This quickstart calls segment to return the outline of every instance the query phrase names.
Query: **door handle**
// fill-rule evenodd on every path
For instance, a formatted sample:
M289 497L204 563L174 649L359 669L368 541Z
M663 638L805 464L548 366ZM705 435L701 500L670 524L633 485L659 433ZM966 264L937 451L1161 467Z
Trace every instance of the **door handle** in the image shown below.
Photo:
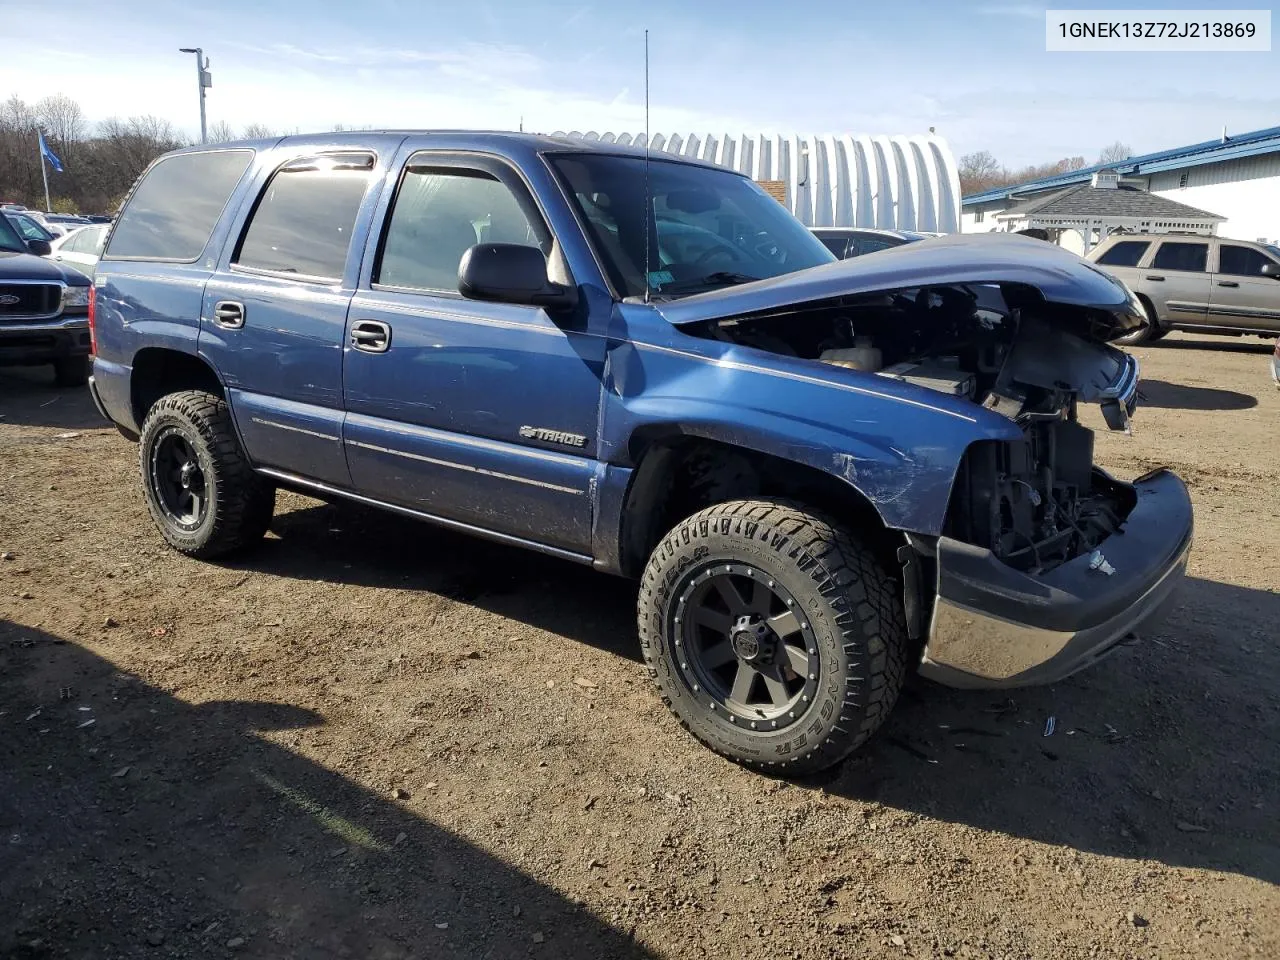
M243 304L235 301L224 300L215 303L213 317L214 323L219 326L230 329L238 329L244 327L245 317L245 309Z
M1218 281L1217 285L1221 287L1226 287L1235 288L1239 287L1239 283L1234 281Z
M1147 275L1144 279L1152 281L1163 282L1166 278L1163 276Z
M367 320L359 320L352 324L350 334L350 343L356 349L371 353L385 353L389 348L391 340L391 327L387 324L379 321Z

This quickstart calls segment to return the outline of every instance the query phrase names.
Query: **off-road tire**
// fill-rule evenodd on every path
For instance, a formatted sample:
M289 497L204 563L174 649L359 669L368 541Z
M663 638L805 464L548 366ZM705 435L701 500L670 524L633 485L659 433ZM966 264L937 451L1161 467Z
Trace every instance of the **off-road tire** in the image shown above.
M165 395L152 406L145 419L139 440L139 462L144 496L150 513L166 542L181 553L204 560L221 557L253 545L265 535L274 513L275 487L253 471L237 439L228 405L221 399L208 393L192 390ZM196 454L209 500L198 527L186 530L167 517L151 476L151 455L158 436L174 427Z
M67 357L56 360L53 365L54 369L55 385L66 388L85 386L89 380L91 362L88 355Z
M842 527L790 501L760 500L726 502L700 511L676 525L656 546L644 571L638 601L638 625L643 657L664 701L689 732L713 750L743 765L792 776L814 773L838 763L865 742L885 722L905 679L908 642L899 588L866 545ZM801 716L781 731L753 731L730 721L705 693L696 691L676 645L675 611L687 584L708 564L749 564L784 586L809 618L819 652L820 676L817 692Z

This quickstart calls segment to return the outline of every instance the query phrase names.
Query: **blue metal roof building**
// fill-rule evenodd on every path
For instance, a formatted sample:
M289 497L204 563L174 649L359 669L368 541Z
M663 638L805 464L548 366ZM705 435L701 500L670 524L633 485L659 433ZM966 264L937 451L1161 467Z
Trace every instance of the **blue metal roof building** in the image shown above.
M1248 240L1280 238L1280 126L1141 155L1117 163L1093 166L1021 184L996 188L962 197L962 230L981 233L996 227L994 215L1029 198L1092 181L1095 174L1103 170L1117 172L1126 183L1190 206L1212 211L1226 218L1217 231L1219 235Z

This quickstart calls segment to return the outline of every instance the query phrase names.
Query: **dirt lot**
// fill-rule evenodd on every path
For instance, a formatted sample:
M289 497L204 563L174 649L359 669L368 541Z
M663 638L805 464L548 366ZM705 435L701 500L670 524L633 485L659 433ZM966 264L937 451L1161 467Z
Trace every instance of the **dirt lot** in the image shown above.
M1135 437L1101 436L1101 460L1124 477L1167 463L1189 480L1199 514L1192 574L1170 619L1148 640L1065 684L1003 696L954 693L915 681L874 743L821 783L785 784L729 765L690 740L662 707L637 659L632 584L381 515L284 496L263 549L230 566L190 562L162 548L137 492L135 447L100 422L83 392L55 391L45 371L0 371L0 817L0 957L460 957L1280 957L1280 403L1261 344L1178 337L1139 352L1147 381Z

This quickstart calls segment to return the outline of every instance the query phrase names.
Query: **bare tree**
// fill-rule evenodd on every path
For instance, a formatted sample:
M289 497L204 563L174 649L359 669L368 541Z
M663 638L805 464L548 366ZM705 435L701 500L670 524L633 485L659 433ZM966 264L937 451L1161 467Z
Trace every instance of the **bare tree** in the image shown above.
M1113 164L1121 162L1130 158L1132 154L1131 148L1126 144L1120 141L1117 141L1104 148L1099 155L1097 162L1100 165Z
M67 154L73 153L74 145L84 139L86 125L83 111L77 102L62 94L57 94L44 98L35 104L34 110L50 141Z
M983 191L1007 182L1008 173L990 152L984 150L962 156L959 161L958 172L962 194L966 195Z
M237 139L235 132L231 125L223 119L212 125L208 130L208 141L211 143L223 143Z
M251 123L244 128L243 135L243 139L266 139L277 135L275 130L263 124L257 123Z

